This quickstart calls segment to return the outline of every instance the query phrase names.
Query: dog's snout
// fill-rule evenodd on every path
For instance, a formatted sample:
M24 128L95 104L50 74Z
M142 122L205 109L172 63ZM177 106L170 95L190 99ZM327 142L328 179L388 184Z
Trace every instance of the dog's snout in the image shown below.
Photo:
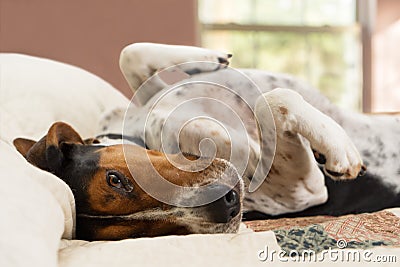
M240 199L239 194L236 189L232 189L225 195L219 199L209 204L209 209L211 220L216 223L228 223L232 219L238 215L240 211Z

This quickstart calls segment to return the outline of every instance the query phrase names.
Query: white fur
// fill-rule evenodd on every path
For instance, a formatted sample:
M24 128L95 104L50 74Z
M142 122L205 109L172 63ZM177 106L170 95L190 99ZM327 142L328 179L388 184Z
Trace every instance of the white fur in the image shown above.
M262 133L268 133L275 122L276 132L276 149L271 171L258 190L247 195L244 200L245 209L255 209L270 214L276 214L299 211L326 201L327 193L323 177L314 158L311 148L326 156L327 161L324 169L345 174L334 179L352 179L357 176L363 163L359 151L370 151L370 156L363 155L368 161L371 172L379 173L384 181L399 186L400 182L400 172L398 164L400 141L400 122L398 117L374 117L345 113L333 105L315 89L289 76L254 70L243 70L243 74L253 82L245 83L237 80L237 74L229 68L211 72L205 64L198 64L198 68L203 72L169 87L158 78L139 92L139 101L143 106L130 108L125 119L124 134L142 137L149 148L174 153L178 149L196 154L204 152L199 146L204 139L212 137L215 147L207 152L229 160L229 152L248 156L248 165L236 167L243 172L245 179L260 179L253 176L259 163L267 165L270 155L260 147L255 119L249 109L253 109ZM218 57L227 59L227 55L200 48L141 43L128 46L121 53L120 66L134 93L141 84L158 71L173 65L191 61L201 61L208 60L218 64ZM221 100L233 107L243 122L247 133L244 138L238 130L240 125L235 122L232 115L222 110L222 105L199 102L174 113L172 112L183 102L204 95ZM198 81L209 81L226 86L248 101L248 106L237 103L234 95L223 90L217 90L211 85L202 85L201 90L189 82ZM113 125L103 122L104 132L112 132L121 131L123 116L113 116ZM197 120L191 124L185 124L191 117L203 112L212 117L218 117L223 127L208 120ZM379 138L384 142L385 151L379 151L379 147L375 147L368 136ZM379 164L375 156L380 153L388 154L384 164ZM252 94L257 86L261 90L260 94ZM272 144L271 139L271 134L266 139L267 144ZM265 179L266 173L255 173ZM175 114L172 121L169 114ZM276 89L280 87L293 89Z

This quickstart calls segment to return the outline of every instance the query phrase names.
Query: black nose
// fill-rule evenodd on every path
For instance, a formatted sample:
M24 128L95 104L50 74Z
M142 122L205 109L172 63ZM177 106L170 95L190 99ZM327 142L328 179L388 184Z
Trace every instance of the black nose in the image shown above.
M239 193L233 189L224 196L208 205L208 208L210 216L210 220L216 223L227 223L237 215L240 211L240 200Z

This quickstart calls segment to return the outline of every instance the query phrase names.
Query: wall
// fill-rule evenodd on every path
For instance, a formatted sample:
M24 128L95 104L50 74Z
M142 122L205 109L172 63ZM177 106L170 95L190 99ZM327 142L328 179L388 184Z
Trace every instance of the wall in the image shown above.
M107 80L130 98L131 93L119 69L118 63L119 53L124 46L130 43L143 41L191 45L196 44L197 34L195 30L197 21L196 6L196 0L120 0L116 1L104 0L67 1L59 0L0 0L0 52L16 52L45 57L76 65L92 72Z
M382 111L400 111L400 55L399 51L400 39L400 1L396 0L377 0L377 12L375 28L372 41L373 49L373 71L372 110L377 112Z

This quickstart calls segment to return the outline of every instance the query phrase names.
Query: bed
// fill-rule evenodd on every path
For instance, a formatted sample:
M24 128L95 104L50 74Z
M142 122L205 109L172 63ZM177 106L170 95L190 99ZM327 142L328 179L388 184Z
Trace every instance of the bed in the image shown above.
M63 121L69 123L85 138L94 136L98 131L98 122L107 110L126 107L129 101L108 83L95 75L73 66L46 59L17 54L0 54L0 182L0 205L2 212L0 223L0 266L97 266L267 266L277 266L284 264L329 266L336 265L361 266L365 264L384 266L396 266L400 260L400 207L370 214L350 215L339 217L319 216L315 217L258 221L242 223L238 234L195 235L90 242L74 239L75 215L74 199L71 191L65 183L51 174L30 165L12 146L12 140L17 137L40 139L54 121ZM315 258L304 258L315 251ZM334 250L336 256L329 255Z

